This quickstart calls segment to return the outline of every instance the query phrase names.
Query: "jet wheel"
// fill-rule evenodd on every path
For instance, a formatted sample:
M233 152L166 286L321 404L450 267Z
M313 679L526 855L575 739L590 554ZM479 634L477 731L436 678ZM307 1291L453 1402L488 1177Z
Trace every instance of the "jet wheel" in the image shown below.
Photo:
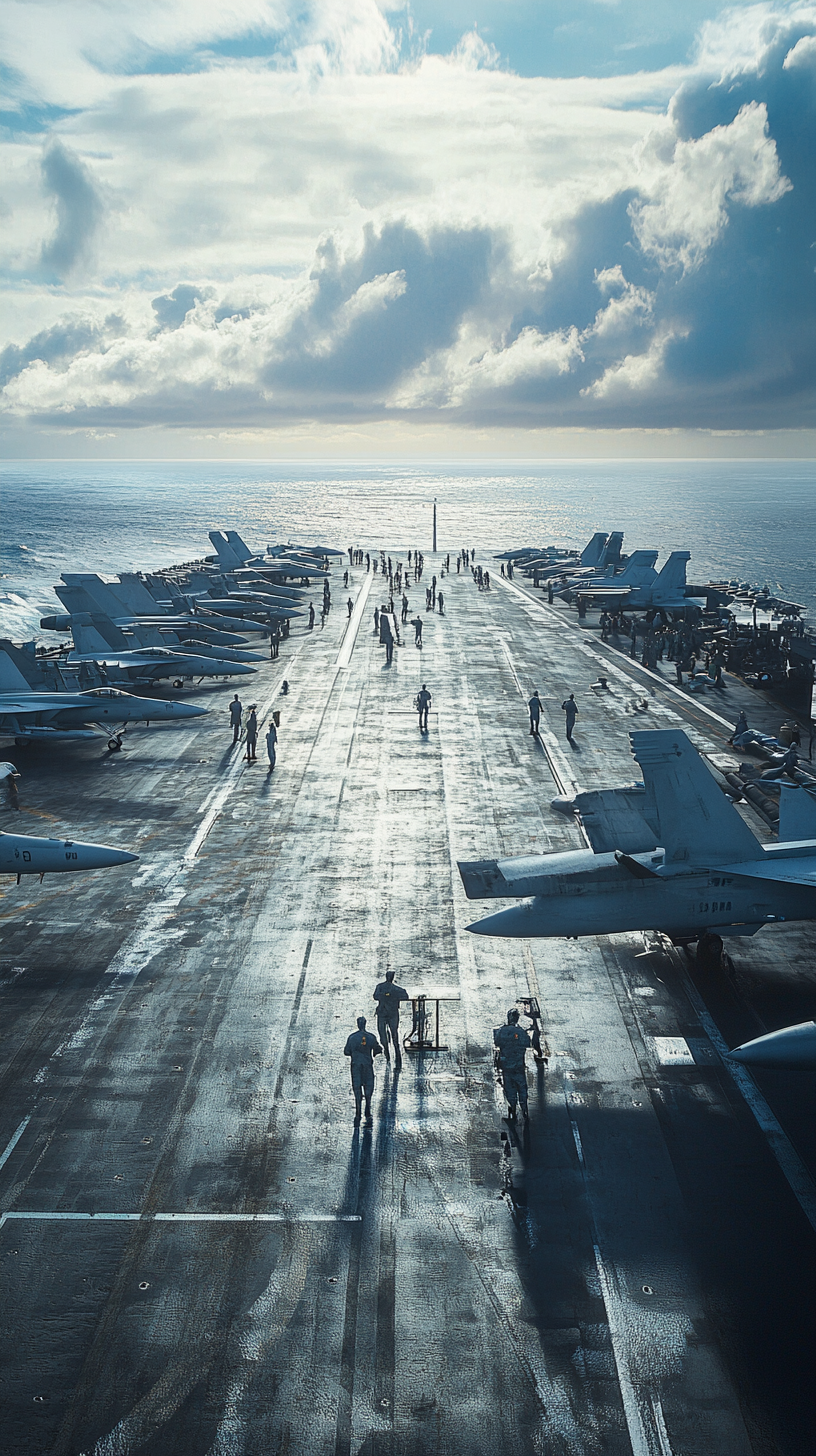
M176 679L173 684L174 689L178 690L182 689L183 685L183 681L180 679Z
M108 742L108 749L111 751L120 751L122 747L122 741L118 738L111 738Z

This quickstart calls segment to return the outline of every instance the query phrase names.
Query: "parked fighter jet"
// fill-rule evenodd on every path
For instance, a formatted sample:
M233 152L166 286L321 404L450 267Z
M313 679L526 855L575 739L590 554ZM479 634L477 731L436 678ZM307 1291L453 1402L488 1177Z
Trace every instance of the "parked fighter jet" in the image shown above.
M583 569L591 570L613 568L619 562L623 536L623 532L616 532L609 536L604 532L596 532L580 553L573 550L551 547L540 550L528 550L516 554L502 553L524 574L536 576L539 581L571 572L575 574Z
M686 580L686 568L692 554L687 551L673 551L660 572L652 575L651 581L634 582L624 573L610 581L595 581L585 584L577 583L576 594L591 600L598 606L643 610L653 609L681 610L691 603Z
M247 650L241 637L212 630L196 620L192 614L171 617L158 612L157 605L140 578L132 574L106 581L95 573L63 573L61 586L54 588L69 613L40 619L43 630L71 631L71 616L82 613L95 618L101 614L122 631L133 636L135 640L129 647L160 646L170 650L209 656L228 661L247 661L260 660ZM224 651L216 652L215 647L223 647Z
M735 1048L730 1054L733 1059L748 1067L788 1070L816 1070L816 1023L811 1021L780 1029L762 1036Z
M163 646L134 646L133 636L129 639L121 629L104 616L79 613L71 615L71 628L75 647L68 653L67 662L68 667L84 663L104 665L108 682L125 684L173 679L177 686L183 678L222 677L251 674L257 670L244 662L227 660L200 653L173 651Z
M78 841L35 837L0 832L0 874L15 874L19 885L23 874L39 874L41 881L45 873L74 872L111 867L137 861L138 855L111 847Z
M655 564L659 552L648 550L636 550L629 557L623 569L616 576L613 570L600 568L570 575L561 586L555 586L556 594L569 601L576 595L593 595L606 587L612 592L623 596L636 587L646 587L652 585L657 579Z
M323 562L331 555L344 555L333 548L280 546L269 547L266 557L253 553L236 531L210 531L209 537L216 551L216 563L222 571L229 572L240 567L251 567L285 577L321 577L327 574L323 569Z
M709 930L721 935L750 935L769 922L816 919L816 839L762 846L721 789L682 730L668 729L630 733L633 754L643 770L645 796L640 817L653 846L602 852L587 850L458 865L468 899L533 897L526 904L499 912L468 927L476 934L515 937L567 937L650 929L665 932L678 944L696 940Z
M191 704L137 697L112 688L96 688L86 692L38 691L32 689L20 669L5 650L0 649L0 736L13 736L19 747L34 741L52 742L95 738L100 729L109 734L109 748L120 748L126 723L133 721L157 722L186 719L209 711Z

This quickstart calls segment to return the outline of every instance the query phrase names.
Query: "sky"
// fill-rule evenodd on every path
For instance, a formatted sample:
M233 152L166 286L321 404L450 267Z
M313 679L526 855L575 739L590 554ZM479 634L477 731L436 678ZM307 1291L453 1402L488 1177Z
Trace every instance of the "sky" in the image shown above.
M724 9L701 0L420 0L407 7L362 0L2 0L2 341L0 345L0 433L5 457L276 456L313 454L800 455L816 454L816 3L748 3Z

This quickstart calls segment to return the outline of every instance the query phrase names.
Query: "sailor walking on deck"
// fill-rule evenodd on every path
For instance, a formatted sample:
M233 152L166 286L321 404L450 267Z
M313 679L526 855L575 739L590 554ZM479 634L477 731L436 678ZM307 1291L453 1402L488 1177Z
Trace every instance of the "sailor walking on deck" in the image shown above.
M360 1123L363 1093L365 1096L366 1121L371 1121L371 1098L374 1088L374 1077L373 1058L382 1052L382 1048L372 1032L367 1031L366 1017L357 1017L357 1030L348 1037L343 1053L350 1058L351 1081L355 1102L355 1123Z
M572 742L573 734L576 718L578 714L578 709L574 699L574 694L570 694L568 698L562 702L561 707L565 714L566 732L566 737L569 742Z
M535 690L528 703L530 722L530 734L537 737L539 733L539 724L541 712L541 702L538 690Z
M431 695L427 688L426 684L422 683L422 687L415 700L415 704L419 715L419 726L420 732L427 733L428 729L428 714L432 699Z
M517 1103L520 1103L524 1120L528 1119L528 1095L525 1066L525 1053L532 1045L529 1035L519 1024L519 1010L512 1007L507 1014L507 1024L492 1031L495 1049L495 1062L500 1074L500 1078L509 1107L509 1117L515 1120Z
M390 1041L393 1041L395 1052L395 1066L400 1069L402 1062L399 1034L399 1016L401 1003L410 1000L407 990L394 983L394 971L387 971L384 981L376 985L372 998L377 1002L377 1027L386 1061L390 1061Z
M246 741L247 747L246 758L248 762L256 762L256 750L258 726L256 712L256 705L252 704L249 708L248 716L246 726Z
M233 744L237 743L240 736L242 715L243 709L237 692L229 706L230 719L230 723L233 728Z
M278 736L274 719L270 719L267 731L265 738L269 762L269 773L274 770L276 763L276 748Z

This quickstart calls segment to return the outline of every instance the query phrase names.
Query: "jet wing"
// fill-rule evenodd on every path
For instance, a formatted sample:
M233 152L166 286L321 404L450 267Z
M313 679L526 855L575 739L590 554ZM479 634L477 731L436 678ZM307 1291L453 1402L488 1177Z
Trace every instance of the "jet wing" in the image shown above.
M654 849L658 843L654 805L645 789L629 786L614 789L585 791L577 795L573 801L573 806L580 814L581 821L594 853L609 853L617 850L632 854Z

